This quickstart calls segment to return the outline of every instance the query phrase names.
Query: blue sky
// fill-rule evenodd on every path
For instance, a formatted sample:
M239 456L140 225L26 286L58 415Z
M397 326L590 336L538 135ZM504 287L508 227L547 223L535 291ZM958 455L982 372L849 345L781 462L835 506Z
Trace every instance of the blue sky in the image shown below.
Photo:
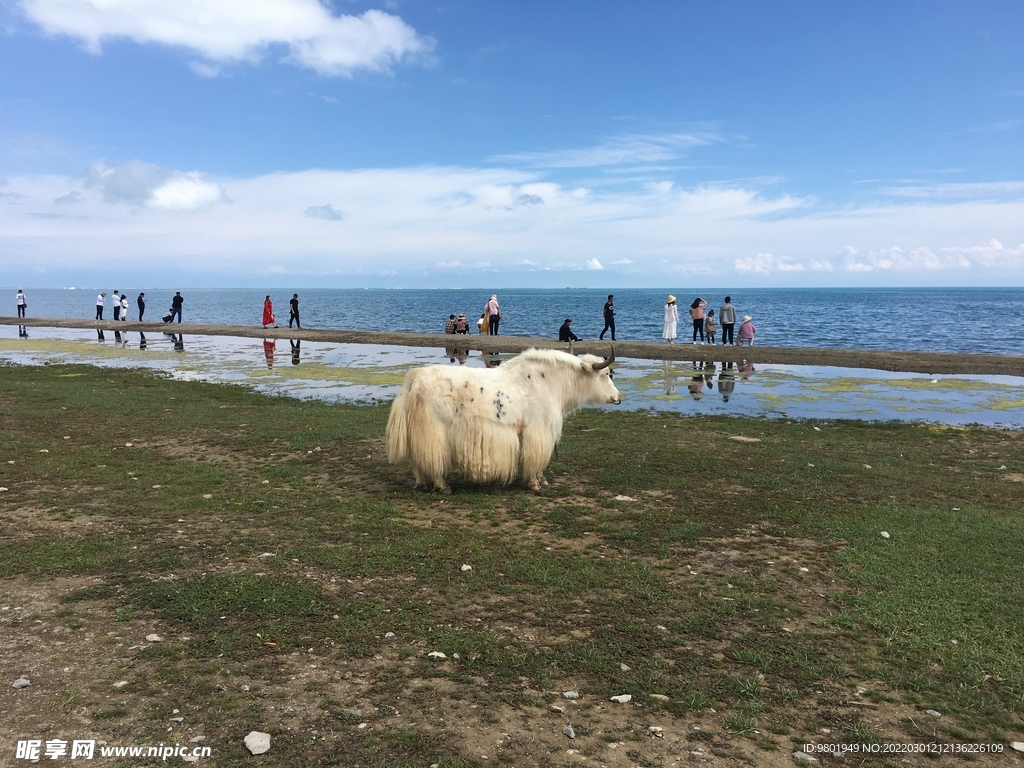
M1024 6L1019 3L436 3L273 0L0 0L0 281L40 286L89 285L107 281L198 286L490 286L1023 285L1024 262Z

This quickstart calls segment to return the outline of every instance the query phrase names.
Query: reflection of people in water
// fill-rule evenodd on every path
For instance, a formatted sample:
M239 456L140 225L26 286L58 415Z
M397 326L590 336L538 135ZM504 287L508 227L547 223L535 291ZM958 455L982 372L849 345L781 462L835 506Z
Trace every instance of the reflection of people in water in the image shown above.
M98 341L102 341L101 342L105 341L105 338L104 333L102 329L98 329L97 331L98 337Z
M19 326L19 337L24 338L28 338L27 330L27 326Z
M183 334L177 334L176 338L172 333L173 345L174 351L180 352L184 352Z
M291 361L292 365L297 365L300 363L301 345L301 340L296 339L294 340L290 340L291 352Z
M147 347L147 341L144 333L140 331L139 349L144 351Z
M276 340L270 339L263 339L263 346L267 367L272 369L274 361L274 356L276 348Z
M454 348L445 348L445 355L449 357L451 363L455 363L457 355L458 350ZM451 332L454 333L454 331Z
M123 340L121 334L119 330L115 330L114 334L115 336L115 342L122 345L123 347Z
M465 365L469 354L469 349L456 349L455 351L458 361L460 365Z
M735 388L735 373L733 369L734 363L728 362L722 364L722 368L718 380L718 388L724 402L728 402Z
M700 400L704 395L703 391L704 381L703 375L699 373L691 378L691 382L688 386L688 391L695 400ZM697 362L694 362L694 368L699 370L699 366Z
M677 395L677 371L673 361L665 360L662 361L664 373L664 390L666 395Z
M739 371L744 374L743 377L745 380L750 378L750 374L755 371L754 366L752 362L745 359L742 359L739 366Z
M495 352L490 352L485 359L485 363L486 367L493 368L499 366L501 362L500 357L498 357L499 353Z

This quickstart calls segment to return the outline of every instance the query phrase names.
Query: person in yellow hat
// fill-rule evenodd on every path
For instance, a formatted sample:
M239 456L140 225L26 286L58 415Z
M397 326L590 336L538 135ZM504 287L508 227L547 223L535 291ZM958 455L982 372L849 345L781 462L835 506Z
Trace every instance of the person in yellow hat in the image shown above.
M664 321L663 338L669 343L673 343L676 336L676 330L679 317L676 302L676 297L670 294L667 298L667 302L664 309Z

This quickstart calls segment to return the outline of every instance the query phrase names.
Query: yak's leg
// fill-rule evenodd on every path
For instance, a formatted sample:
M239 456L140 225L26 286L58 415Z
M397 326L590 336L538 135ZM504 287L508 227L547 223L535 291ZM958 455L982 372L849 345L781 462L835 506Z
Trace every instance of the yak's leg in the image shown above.
M528 426L522 431L520 463L521 474L529 489L535 492L539 492L542 484L547 485L543 473L549 462L554 444L546 430L536 427L532 428Z
M422 472L418 467L414 467L413 472L415 481L413 489L423 488L425 490L429 490L429 482Z

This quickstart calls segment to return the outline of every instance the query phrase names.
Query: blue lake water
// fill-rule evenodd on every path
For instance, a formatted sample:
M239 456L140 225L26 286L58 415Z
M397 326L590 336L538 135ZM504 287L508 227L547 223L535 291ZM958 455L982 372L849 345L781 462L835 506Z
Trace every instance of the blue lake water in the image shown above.
M952 425L980 424L1020 429L1024 424L1024 377L931 375L824 367L740 363L732 366L720 362L707 364L618 358L615 364L615 381L624 398L621 408L671 411L689 415L714 414L791 418L923 421ZM0 361L17 364L65 362L117 367L140 367L165 372L179 379L232 383L251 386L261 392L333 402L374 402L391 400L408 370L415 366L434 364L479 367L500 362L509 356L439 349L348 344L279 341L225 337L177 336L162 333L142 335L136 332L105 332L101 341L96 331L28 328L22 337L15 326L0 326Z
M680 312L679 342L692 337L686 310L696 295L705 298L716 311L726 293L731 293L740 318L747 313L755 319L758 345L1024 354L1024 288L886 289L728 289L686 288L615 290L617 336L622 339L655 341L661 339L663 308L668 290L678 297ZM480 289L403 289L298 290L302 321L307 327L362 330L440 332L448 315L463 312L475 323L492 291ZM573 318L573 329L581 338L595 339L602 329L602 308L608 291L588 289L512 289L497 291L503 316L500 332L509 335L557 337L557 328L567 316ZM272 294L279 325L287 325L288 301L294 291L183 289L185 321L259 326L265 294ZM105 317L111 318L110 295L115 288L26 289L31 317L93 318L98 290L108 293ZM146 288L148 320L158 320L169 308L173 290ZM124 289L129 293L131 318L137 318L136 299L141 289ZM0 309L0 314L14 314L14 288L9 290L10 309Z

